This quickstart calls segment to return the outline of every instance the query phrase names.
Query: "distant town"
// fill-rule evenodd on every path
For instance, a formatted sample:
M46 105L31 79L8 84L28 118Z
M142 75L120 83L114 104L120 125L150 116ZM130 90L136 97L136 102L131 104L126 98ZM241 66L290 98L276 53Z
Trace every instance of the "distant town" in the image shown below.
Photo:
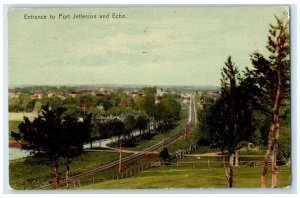
M81 86L77 87L61 86L28 86L22 88L17 87L9 89L8 96L11 106L9 111L14 111L18 112L18 109L19 108L14 108L16 101L21 96L26 97L31 99L31 104L32 108L24 109L19 110L20 111L32 111L36 102L39 101L44 101L49 98L58 98L62 100L69 98L73 98L85 96L91 96L99 98L104 97L116 92L120 92L125 95L134 99L138 97L142 97L145 96L145 87L136 87L132 86L122 87L110 86L112 87ZM155 104L162 100L163 96L170 94L179 96L183 101L185 103L187 103L188 99L193 96L199 97L199 102L204 103L209 98L216 98L219 96L220 92L217 87L209 86L211 87L204 87L200 88L196 87L171 87L151 87L155 89ZM128 102L124 99L120 100L118 106L121 108L125 108L129 106ZM79 105L80 109L86 109L88 105L81 101ZM97 107L99 110L104 109L104 105L100 102Z

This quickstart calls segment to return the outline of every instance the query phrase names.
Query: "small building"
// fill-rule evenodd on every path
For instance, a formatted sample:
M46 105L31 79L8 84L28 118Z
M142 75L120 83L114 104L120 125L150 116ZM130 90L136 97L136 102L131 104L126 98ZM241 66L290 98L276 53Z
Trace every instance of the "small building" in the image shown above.
M42 99L43 97L43 93L38 91L39 92L35 92L35 94L31 96L32 101L33 100L38 99Z
M80 93L75 91L71 91L69 94L69 96L74 97L81 95L80 94Z

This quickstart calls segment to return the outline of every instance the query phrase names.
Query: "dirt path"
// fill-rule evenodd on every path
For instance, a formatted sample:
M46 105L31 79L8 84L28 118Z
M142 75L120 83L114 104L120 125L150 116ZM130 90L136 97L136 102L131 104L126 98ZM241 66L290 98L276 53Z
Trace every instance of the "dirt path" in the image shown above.
M184 156L200 157L217 157L222 155L221 152L213 152L209 153L197 154L184 154Z

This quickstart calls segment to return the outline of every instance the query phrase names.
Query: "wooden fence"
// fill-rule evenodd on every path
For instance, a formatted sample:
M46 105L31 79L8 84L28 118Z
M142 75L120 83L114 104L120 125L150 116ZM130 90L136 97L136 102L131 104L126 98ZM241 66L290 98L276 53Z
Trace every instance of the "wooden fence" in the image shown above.
M80 178L75 180L71 180L70 182L71 186L70 187L74 189L79 188L84 185L88 185L92 184L106 181L110 180L114 180L125 179L131 177L136 174L144 170L151 168L151 163L153 163L153 160L152 162L148 162L144 164L137 165L131 166L128 168L120 172L115 172L109 175L101 175L101 173L97 175L92 175L89 177Z

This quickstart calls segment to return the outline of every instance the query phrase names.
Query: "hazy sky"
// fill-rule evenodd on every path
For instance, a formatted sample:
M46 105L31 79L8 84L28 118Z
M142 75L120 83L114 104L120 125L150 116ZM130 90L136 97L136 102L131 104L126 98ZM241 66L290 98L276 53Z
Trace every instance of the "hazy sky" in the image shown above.
M156 8L154 7L143 8L57 9L13 9L9 11L8 20L9 85L52 85L97 84L131 84L154 85L220 85L220 71L227 57L231 55L234 62L242 69L246 66L250 66L249 54L257 50L268 55L265 47L270 23L275 23L274 15L282 16L282 12L288 7L191 7L180 8L173 7ZM96 14L98 19L72 19L74 14ZM31 15L47 15L48 18L43 20L24 19L24 14ZM117 19L112 17L112 13L123 14L127 18ZM70 15L70 19L58 19L59 14ZM99 19L100 14L105 15L109 14L109 19ZM54 15L56 19L49 19L50 14Z

